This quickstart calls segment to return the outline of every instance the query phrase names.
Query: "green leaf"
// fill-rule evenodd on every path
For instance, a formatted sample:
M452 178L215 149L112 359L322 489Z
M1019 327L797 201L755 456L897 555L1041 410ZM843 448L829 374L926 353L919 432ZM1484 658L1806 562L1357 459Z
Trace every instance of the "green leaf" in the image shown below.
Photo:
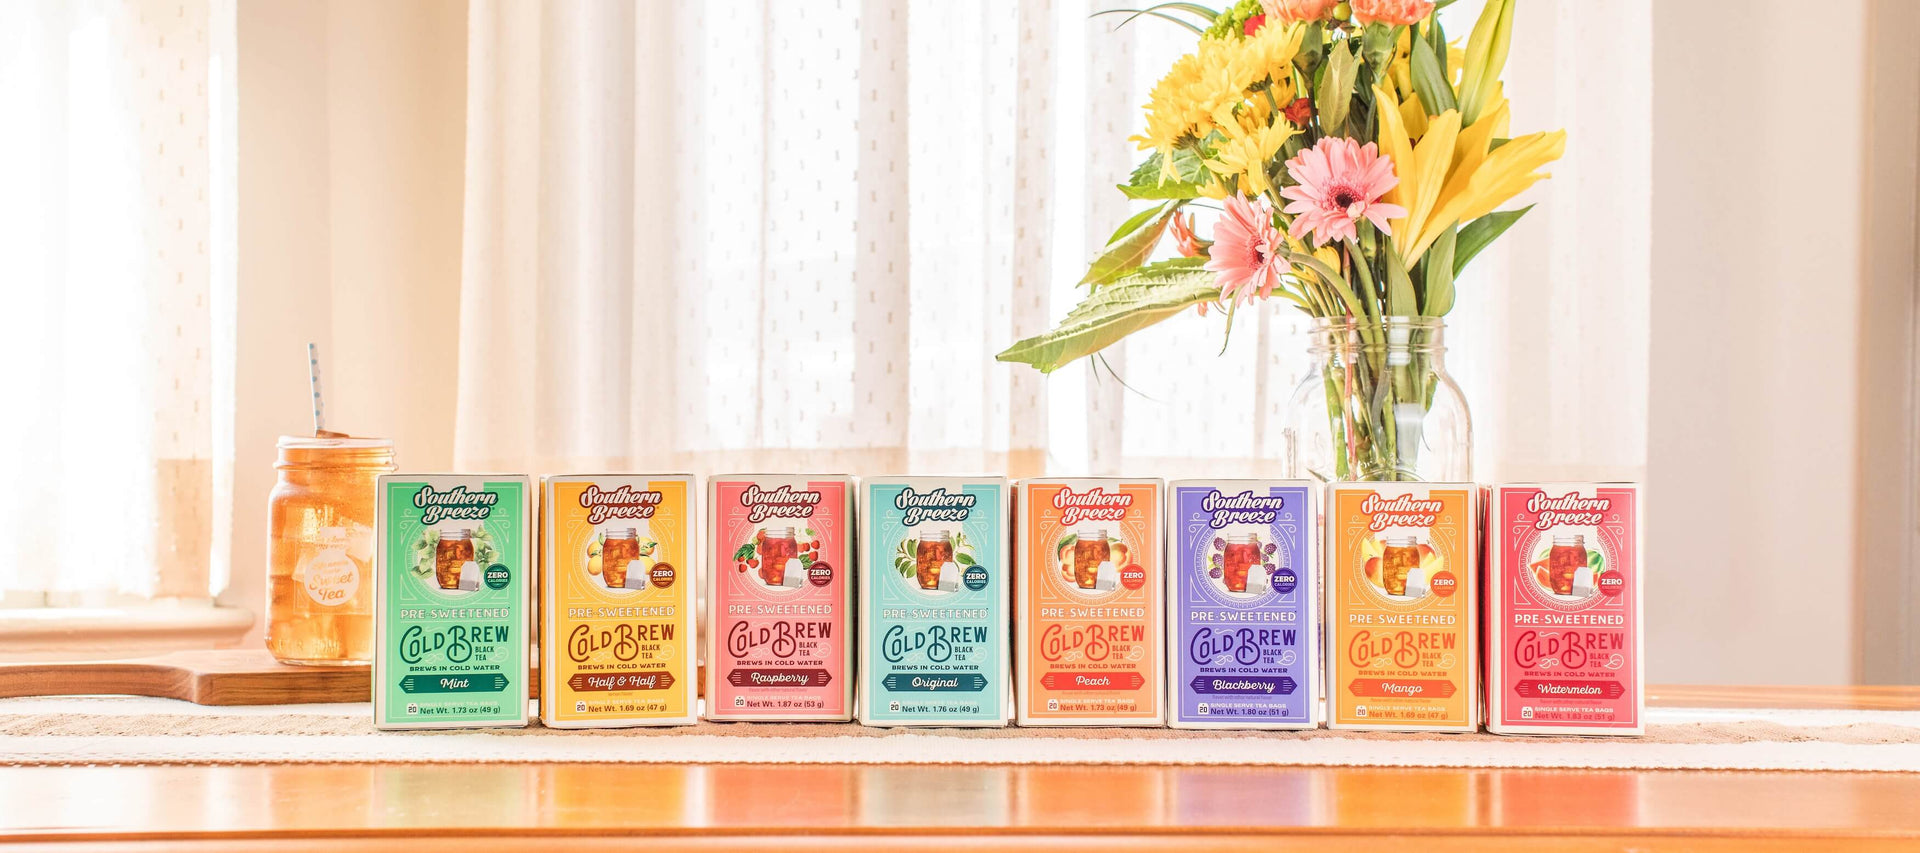
M1515 210L1492 212L1473 221L1460 229L1453 265L1454 274L1457 278L1472 259L1531 209L1533 205Z
M1088 272L1079 283L1098 287L1108 284L1138 268L1146 261L1159 241L1172 217L1177 213L1180 203L1175 201L1167 201L1144 210L1130 218L1117 229L1099 256L1092 261Z
M954 557L954 561L961 566L970 566L975 565L976 561L973 557L966 553L956 551Z
M1026 363L1046 374L1113 344L1129 334L1162 321L1192 306L1219 298L1219 286L1213 273L1203 268L1204 258L1181 258L1148 265L1115 280L1092 293L1069 313L1055 330L1020 341L996 356L999 361Z
M1455 299L1454 282L1454 261L1457 237L1457 226L1450 225L1431 245L1421 260L1420 265L1423 272L1423 296L1422 315L1433 317L1443 316L1450 311Z
M1342 135L1350 109L1352 94L1361 64L1352 51L1351 38L1330 45L1328 65L1323 74L1315 100L1320 116L1323 133L1327 135Z
M796 558L800 561L803 568L810 567L816 560L811 554L803 553Z
M1457 108L1453 91L1431 45L1426 40L1414 40L1410 63L1414 88L1427 114L1432 117Z
M1316 21L1306 27L1300 47L1294 59L1295 66L1310 80L1314 71L1319 67L1325 52L1324 22Z
M1135 169L1127 183L1117 186L1122 193L1133 199L1193 199L1200 195L1199 189L1208 179L1200 154L1186 148L1177 148L1172 155L1172 171L1165 173L1166 180L1162 182L1163 168L1166 158L1156 151Z
M1385 257L1387 272L1387 311L1390 316L1415 316L1418 312L1418 304L1412 283L1400 254L1392 248L1390 242L1383 240L1381 252Z
M756 551L754 542L747 542L738 547L733 555L736 562L743 561L753 558Z
M1449 62L1445 32L1438 16L1431 16L1425 32L1425 36L1430 48L1434 52L1437 66L1440 72L1439 79L1444 80L1451 80L1448 64Z

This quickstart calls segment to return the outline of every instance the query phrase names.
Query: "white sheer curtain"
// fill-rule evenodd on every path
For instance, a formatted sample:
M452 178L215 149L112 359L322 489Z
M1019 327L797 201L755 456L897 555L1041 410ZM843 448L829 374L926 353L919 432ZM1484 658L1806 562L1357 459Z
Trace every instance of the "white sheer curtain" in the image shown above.
M0 4L0 180L0 361L1 445L5 450L0 506L0 591L9 603L85 603L117 595L206 597L225 584L231 499L233 330L231 4L217 0L183 0L167 3L21 0Z
M1269 475L1281 471L1280 418L1305 361L1298 315L1279 306L1239 319L1223 351L1224 318L1181 316L1107 351L1108 370L1077 364L1048 377L991 360L1007 343L1046 328L1078 299L1083 264L1130 209L1114 187L1141 157L1131 144L1147 89L1192 42L1191 33L1160 21L1088 16L1104 2L822 2L473 4L469 30L467 182L456 465L553 471L602 465L725 468ZM1508 74L1518 127L1570 125L1576 140L1545 202L1510 240L1530 247L1486 262L1464 292L1452 339L1482 427L1481 475L1555 476L1590 462L1632 476L1644 462L1646 182L1611 174L1645 156L1644 132L1601 125L1645 109L1648 1L1609 16L1572 2L1524 4L1520 27L1549 45L1517 47ZM1582 88L1628 75L1593 114ZM1583 29L1608 28L1641 46L1607 50ZM1552 357L1524 357L1505 340L1537 341ZM1475 12L1463 9L1448 24L1463 37ZM1586 264L1606 258L1606 292ZM1601 374L1584 365L1601 352L1611 359ZM1537 441L1522 436L1537 424L1554 432ZM1573 332L1543 324L1571 316Z

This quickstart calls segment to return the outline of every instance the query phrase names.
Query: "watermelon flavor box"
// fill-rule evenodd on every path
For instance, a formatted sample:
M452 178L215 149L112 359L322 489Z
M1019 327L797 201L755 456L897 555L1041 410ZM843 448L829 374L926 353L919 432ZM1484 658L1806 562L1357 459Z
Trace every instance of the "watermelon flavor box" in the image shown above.
M1487 727L1499 734L1644 734L1642 487L1628 483L1533 483L1503 485L1490 488L1486 502L1487 580L1485 590Z

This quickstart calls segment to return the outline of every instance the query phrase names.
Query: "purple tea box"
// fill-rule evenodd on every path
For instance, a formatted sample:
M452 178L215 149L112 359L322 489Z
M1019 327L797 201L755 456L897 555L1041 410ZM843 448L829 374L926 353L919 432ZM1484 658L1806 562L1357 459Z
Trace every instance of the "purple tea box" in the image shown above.
M1167 587L1169 646L1169 726L1176 728L1307 729L1320 726L1320 616L1318 586L1318 489L1310 480L1185 480L1172 483L1167 493Z

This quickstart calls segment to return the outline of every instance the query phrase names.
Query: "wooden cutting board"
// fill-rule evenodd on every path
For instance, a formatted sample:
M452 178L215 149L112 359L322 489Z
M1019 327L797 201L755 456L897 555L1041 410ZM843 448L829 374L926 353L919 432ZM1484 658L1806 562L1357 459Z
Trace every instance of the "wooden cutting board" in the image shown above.
M279 664L265 649L186 651L132 659L0 664L0 697L99 695L133 695L175 699L205 705L243 705L356 702L370 701L370 666L315 667Z

